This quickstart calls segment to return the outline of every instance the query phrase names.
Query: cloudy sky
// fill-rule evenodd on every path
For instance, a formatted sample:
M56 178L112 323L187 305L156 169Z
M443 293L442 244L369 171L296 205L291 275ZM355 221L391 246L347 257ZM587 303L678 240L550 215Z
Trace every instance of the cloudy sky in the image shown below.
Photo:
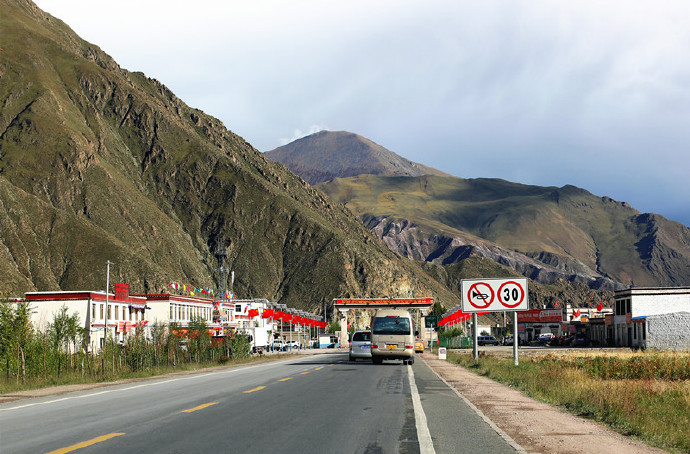
M599 195L625 201L641 211L658 213L690 226L690 23L690 1L644 1L396 0L197 0L192 2L176 0L36 0L40 7L66 22L85 39L101 47L127 69L142 72L163 82L188 104L212 114L263 152L320 129L356 132L405 157L465 178L496 177L522 183L550 186L576 185Z

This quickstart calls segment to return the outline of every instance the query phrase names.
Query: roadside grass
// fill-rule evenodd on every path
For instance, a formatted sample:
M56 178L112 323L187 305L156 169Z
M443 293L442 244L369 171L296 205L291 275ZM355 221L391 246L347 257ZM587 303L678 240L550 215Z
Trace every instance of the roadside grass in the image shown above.
M668 353L652 352L606 355L585 355L578 353L538 356L521 360L519 366L515 366L512 358L484 356L475 364L472 354L448 352L448 361L462 366L476 373L523 391L532 397L550 404L560 406L575 414L602 422L624 435L636 437L651 445L672 451L690 453L690 353Z
M45 377L37 376L29 377L23 384L14 378L0 377L0 395L58 386L87 384L106 383L123 380L142 379L151 378L168 374L201 371L201 370L264 362L283 359L291 354L279 354L255 356L244 358L231 359L225 362L211 361L199 363L185 363L174 366L167 366L163 365L132 371L125 369L118 370L114 373L106 368L106 372L93 375L87 373L83 374L77 370L67 370L59 378L55 375L49 375Z

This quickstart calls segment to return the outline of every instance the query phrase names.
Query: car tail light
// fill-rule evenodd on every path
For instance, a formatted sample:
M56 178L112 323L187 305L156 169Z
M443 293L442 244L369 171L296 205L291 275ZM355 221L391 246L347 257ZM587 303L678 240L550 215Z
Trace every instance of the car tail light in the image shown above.
M378 348L378 345L376 344L371 344L371 348Z
M405 345L405 349L413 349L414 347L413 345L407 344Z

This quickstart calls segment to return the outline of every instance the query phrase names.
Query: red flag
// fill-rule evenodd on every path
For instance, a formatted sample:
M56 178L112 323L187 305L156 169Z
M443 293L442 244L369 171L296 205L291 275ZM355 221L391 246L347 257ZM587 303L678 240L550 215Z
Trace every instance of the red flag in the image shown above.
M600 313L603 310L604 306L602 302L599 302L597 306L597 309Z
M578 309L577 309L573 311L573 317L579 317L581 315L581 311Z

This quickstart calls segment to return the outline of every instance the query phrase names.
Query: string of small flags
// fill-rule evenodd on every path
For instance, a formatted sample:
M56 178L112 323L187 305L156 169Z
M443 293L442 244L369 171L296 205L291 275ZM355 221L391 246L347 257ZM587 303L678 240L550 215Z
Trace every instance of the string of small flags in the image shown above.
M170 288L186 293L190 293L190 296L201 295L207 295L214 296L216 292L214 289L208 288L203 288L177 282L172 282L168 284ZM231 297L232 294L230 292L226 292L226 297Z

